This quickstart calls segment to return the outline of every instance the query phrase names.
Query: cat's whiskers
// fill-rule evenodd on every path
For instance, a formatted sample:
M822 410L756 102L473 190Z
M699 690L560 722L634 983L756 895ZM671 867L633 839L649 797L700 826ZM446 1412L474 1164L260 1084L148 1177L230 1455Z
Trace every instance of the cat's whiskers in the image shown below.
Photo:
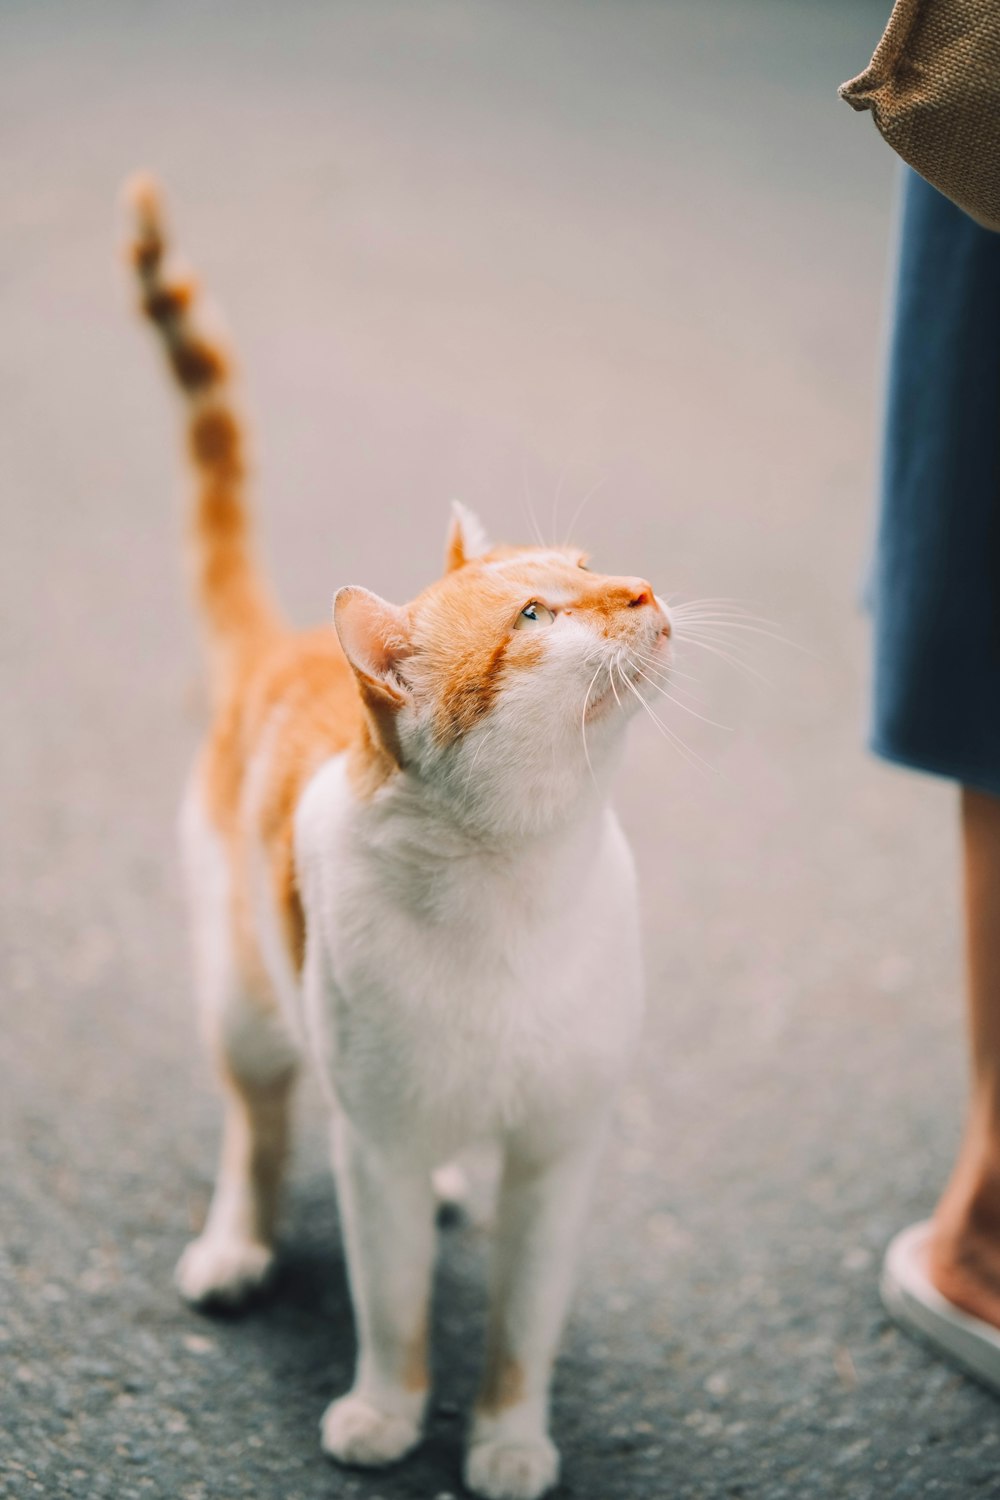
M626 653L629 660L633 662L641 662L654 677L665 682L669 680L668 669L654 656L633 645Z
M730 649L726 649L717 643L708 640L696 634L683 632L675 628L674 635L678 642L684 642L698 647L719 658L738 671L757 680L768 687L774 686L769 679Z
M704 698L699 698L688 690L679 686L679 680L700 685L700 679L694 674L678 670L672 659L669 665L665 664L662 654L645 651L632 645L629 649L632 656L642 663L653 675L668 683L679 692L694 697L696 702L704 702Z
M815 658L815 654L799 642L781 633L776 622L768 617L751 612L737 601L705 599L673 605L670 613L680 627L680 633L684 633L686 627L694 626L707 639L720 638L725 641L729 632L739 631L769 639Z
M611 665L609 675L610 685L617 704L620 710L622 709L622 704L615 685L614 676L616 669L620 673L621 670L620 663L625 648L621 648Z
M622 683L632 692L663 736L671 742L686 761L697 768L715 774L715 769L692 749L656 715L634 682L626 675L620 674Z
M603 662L598 664L598 666L590 681L584 701L581 717L581 729L584 753L589 772L596 788L598 785L591 761L586 735L586 717L590 694L603 666Z
M661 652L652 652L633 646L630 649L631 654L653 672L676 688L679 680L700 684L700 680L695 674L679 670L672 658L667 664Z
M744 600L721 597L706 597L692 600L684 600L670 605L672 613L688 613L705 610L723 611L770 626L776 625L774 621L762 615L755 613L753 608Z
M742 619L705 615L707 616L680 616L681 629L687 626L693 626L706 635L718 635L725 638L732 632L740 631L774 641L809 655L813 655L808 648L785 636Z
M696 711L671 694L662 682L655 681L633 661L629 664L639 677L645 680L656 692L681 709L709 725L731 732L731 727L720 723Z
M727 619L718 619L707 616L688 615L674 616L673 625L675 634L695 633L708 635L721 634L728 635L740 630L750 633L757 633L756 627L750 627L743 622Z

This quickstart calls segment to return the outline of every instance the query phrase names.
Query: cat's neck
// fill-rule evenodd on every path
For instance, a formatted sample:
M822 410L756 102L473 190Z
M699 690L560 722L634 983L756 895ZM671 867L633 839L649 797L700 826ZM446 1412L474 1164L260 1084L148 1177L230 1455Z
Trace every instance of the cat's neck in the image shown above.
M371 804L354 810L348 845L381 901L431 925L444 924L464 933L502 932L506 943L513 933L554 923L567 908L575 905L598 865L612 815L606 801L592 794L574 813L546 826L529 830L477 831L456 820L420 787L407 786L401 776Z
M374 850L391 848L393 860L404 859L410 866L469 869L478 863L485 866L508 866L554 856L568 850L581 855L596 838L610 807L606 788L592 779L580 788L577 796L553 808L524 806L471 814L467 806L456 806L444 790L403 773L394 777L369 805L357 807L353 821L361 842Z

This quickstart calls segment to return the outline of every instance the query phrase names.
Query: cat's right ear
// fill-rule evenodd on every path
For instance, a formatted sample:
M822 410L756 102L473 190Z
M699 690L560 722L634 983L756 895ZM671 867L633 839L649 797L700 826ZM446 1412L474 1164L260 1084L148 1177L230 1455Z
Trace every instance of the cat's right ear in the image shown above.
M404 611L361 587L349 586L340 589L335 596L333 613L335 627L344 653L354 672L370 722L379 739L397 762L400 758L395 722L397 713L409 700L409 692L396 671L397 666L411 651Z

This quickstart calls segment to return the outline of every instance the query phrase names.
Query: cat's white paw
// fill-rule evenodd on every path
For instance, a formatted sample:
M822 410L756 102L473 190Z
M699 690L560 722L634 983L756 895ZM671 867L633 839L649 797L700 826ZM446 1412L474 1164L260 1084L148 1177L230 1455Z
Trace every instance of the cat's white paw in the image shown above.
M467 1453L464 1475L465 1486L474 1494L488 1500L536 1500L554 1486L558 1480L560 1463L558 1451L547 1437L532 1441L495 1438L474 1443Z
M390 1464L400 1459L421 1440L421 1424L409 1417L382 1412L358 1395L349 1394L331 1403L321 1420L321 1441L323 1450L331 1457L344 1464L378 1466Z
M215 1235L205 1234L188 1245L178 1263L175 1273L175 1282L182 1296L194 1306L203 1307L214 1305L237 1307L267 1284L274 1272L275 1258L272 1249L262 1244Z

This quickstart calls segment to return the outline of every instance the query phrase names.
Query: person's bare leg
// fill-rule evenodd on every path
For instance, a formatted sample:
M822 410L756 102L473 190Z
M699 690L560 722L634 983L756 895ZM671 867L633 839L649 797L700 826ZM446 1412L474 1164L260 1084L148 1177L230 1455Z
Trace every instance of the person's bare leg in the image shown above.
M964 1137L953 1173L934 1214L928 1272L937 1288L954 1303L1000 1328L1000 798L963 787L962 816L964 854L968 1014L971 1049L971 1098Z

